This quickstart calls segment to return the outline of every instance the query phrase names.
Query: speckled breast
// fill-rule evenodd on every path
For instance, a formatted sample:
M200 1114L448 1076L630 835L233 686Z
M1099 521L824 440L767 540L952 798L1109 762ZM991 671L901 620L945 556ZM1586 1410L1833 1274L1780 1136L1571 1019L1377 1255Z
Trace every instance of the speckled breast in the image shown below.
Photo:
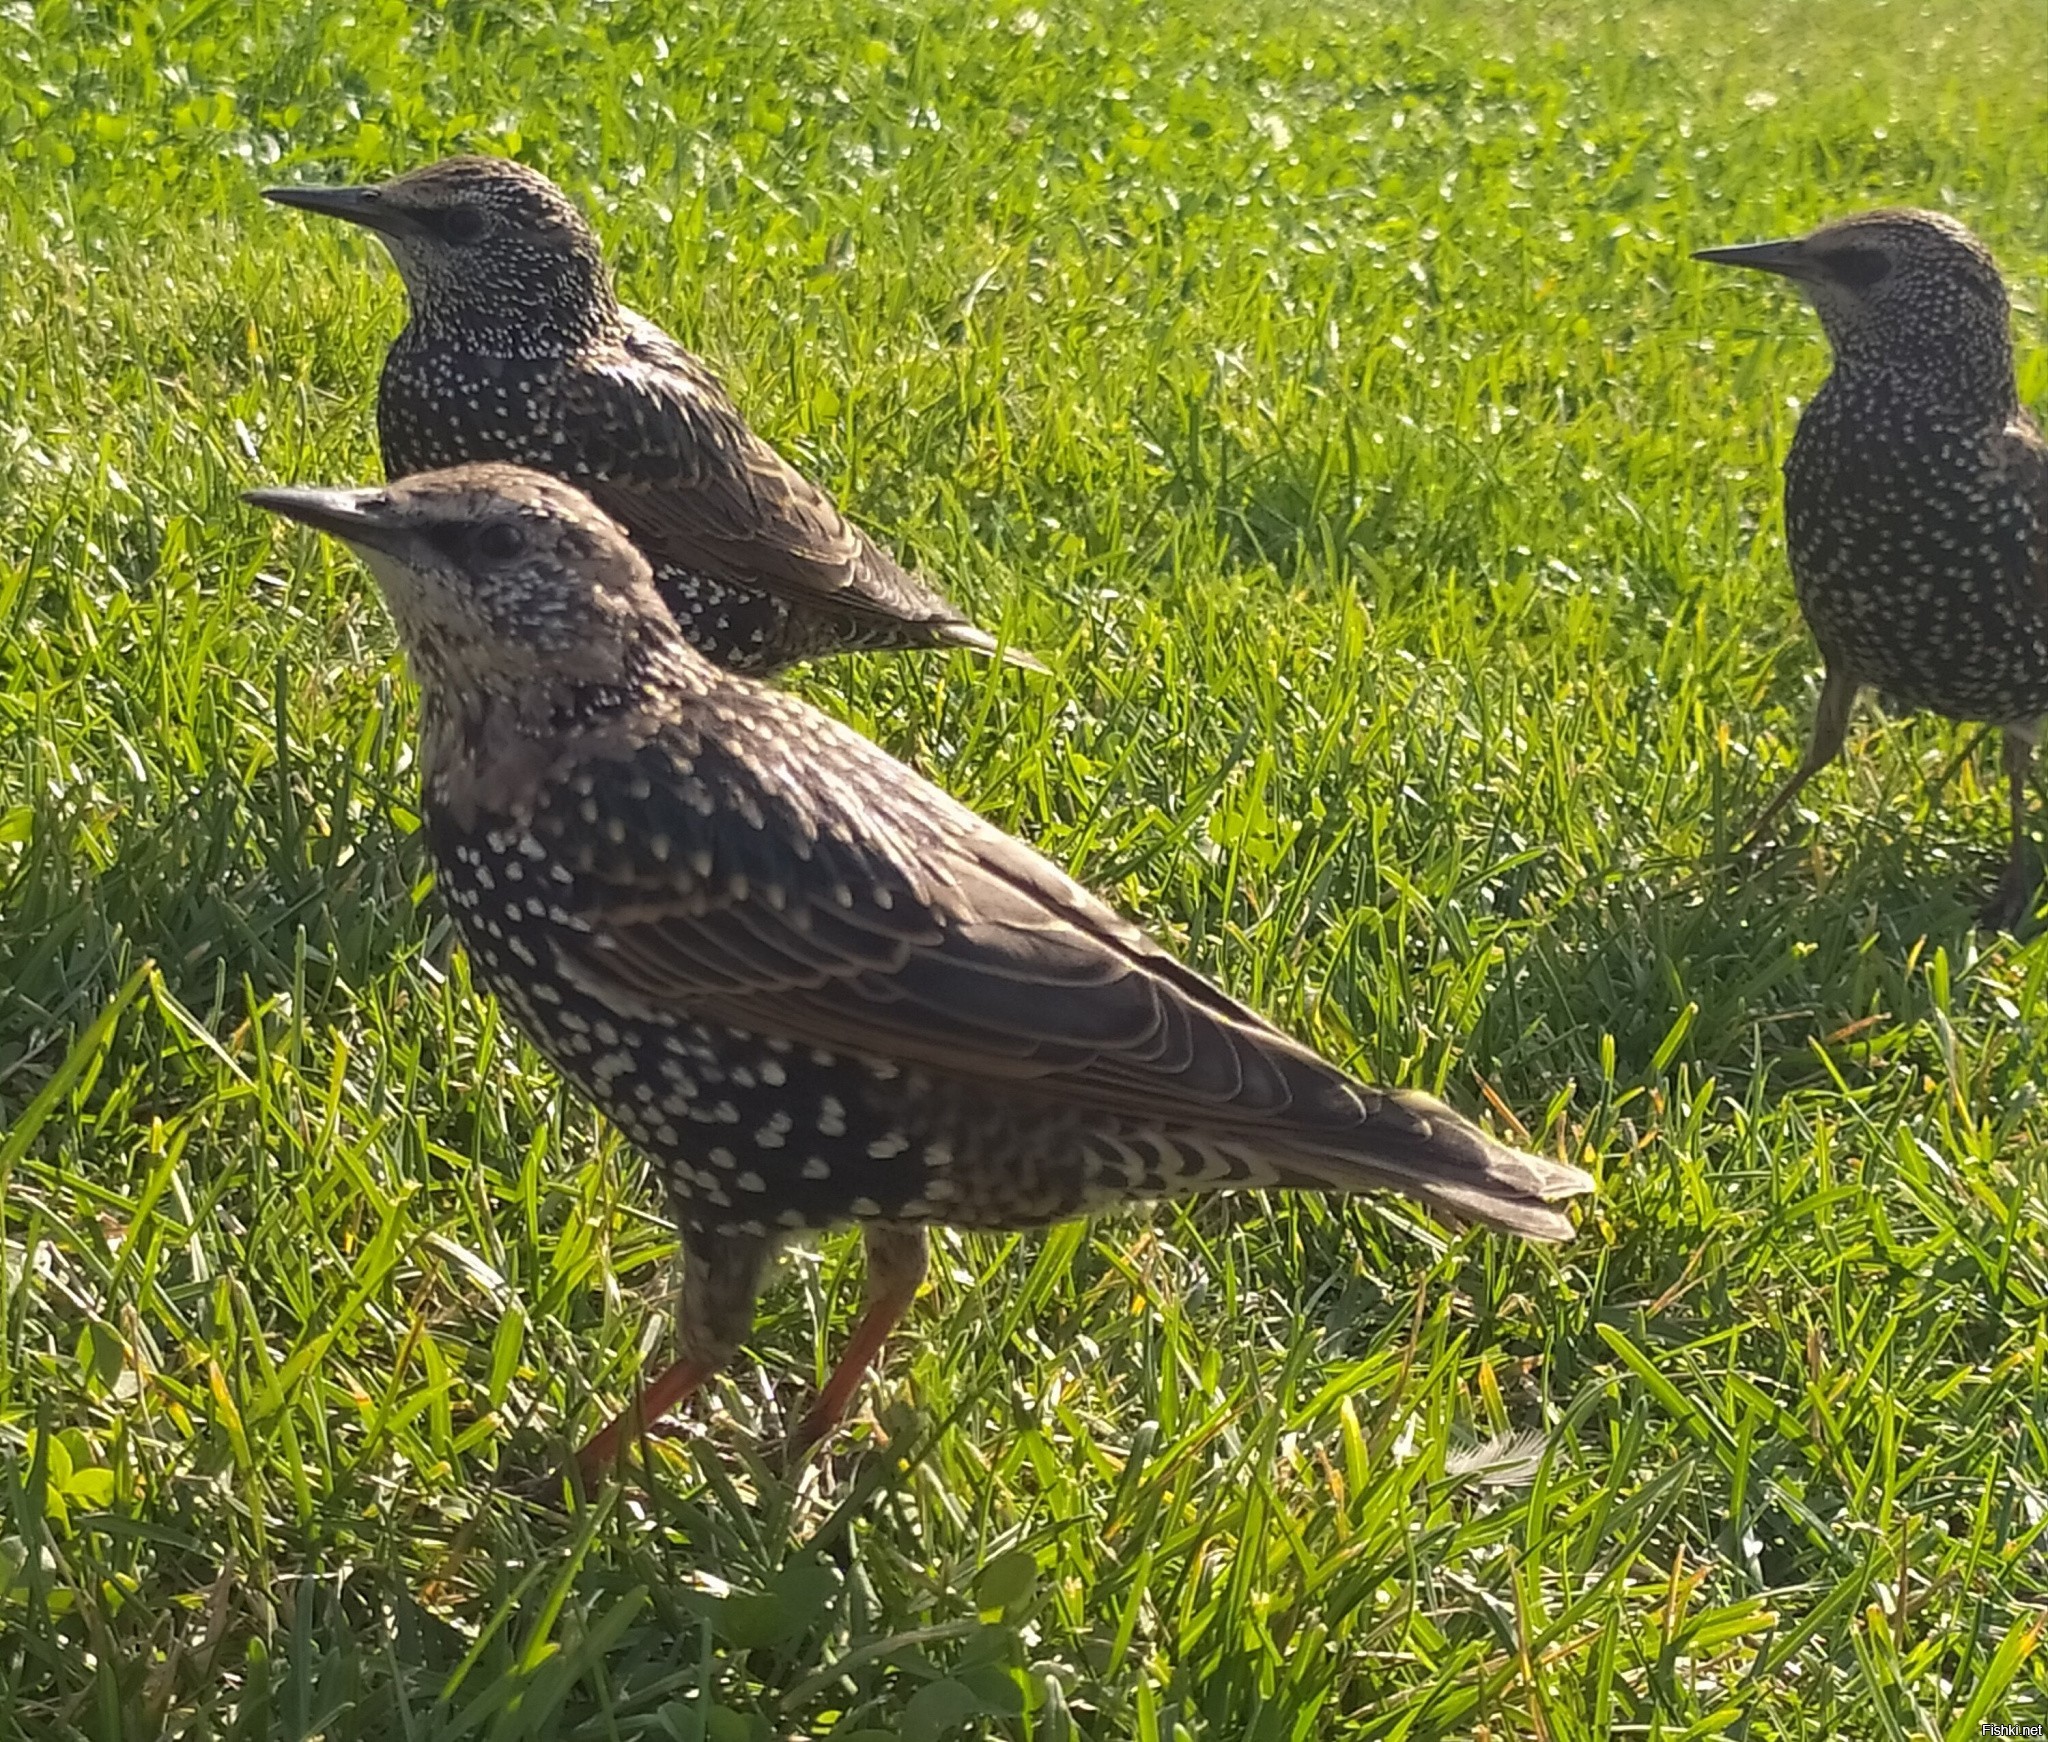
M1909 446L1848 441L1810 419L1802 425L1786 467L1786 526L1798 601L1824 653L1900 704L1961 719L2000 722L2029 719L2048 711L2048 590L2026 584L2026 530L2017 500L2002 499L1963 437L1930 432Z
M388 478L465 463L495 461L523 464L567 477L558 467L559 446L545 402L546 386L529 365L450 350L414 350L400 343L388 354L380 380L377 413L380 453Z

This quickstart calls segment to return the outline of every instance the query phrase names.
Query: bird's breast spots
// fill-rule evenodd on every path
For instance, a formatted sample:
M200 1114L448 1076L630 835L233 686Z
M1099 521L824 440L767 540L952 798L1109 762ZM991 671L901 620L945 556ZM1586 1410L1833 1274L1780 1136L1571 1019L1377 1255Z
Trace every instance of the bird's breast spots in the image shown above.
M638 1067L631 1054L621 1049L612 1049L596 1054L588 1068L591 1079L608 1095L613 1079L632 1074Z

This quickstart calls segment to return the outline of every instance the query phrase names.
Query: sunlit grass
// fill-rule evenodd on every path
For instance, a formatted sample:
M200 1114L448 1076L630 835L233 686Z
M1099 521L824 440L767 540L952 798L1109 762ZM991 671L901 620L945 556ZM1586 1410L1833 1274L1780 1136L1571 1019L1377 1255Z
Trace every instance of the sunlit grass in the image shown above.
M1689 247L1787 232L1862 203L1943 204L1990 240L2018 294L2024 393L2048 402L2048 132L2037 24L1991 4L1135 6L229 7L19 6L0 24L0 1181L0 1736L34 1737L1205 1739L1964 1736L2048 1715L2038 1631L2048 1607L2048 1183L2038 1085L2048 1073L2048 945L1973 935L2003 826L1994 769L1957 728L1864 716L1851 759L1809 790L1817 828L1762 867L1727 867L1734 832L1800 747L1815 666L1785 581L1774 462L1825 361L1811 318L1783 293L1691 266ZM802 687L1120 901L1236 990L1368 1074L1431 1087L1603 1175L1582 1239L1556 1256L1435 1230L1400 1206L1240 1200L1012 1240L951 1238L857 1425L802 1472L778 1448L859 1300L854 1242L791 1254L745 1357L639 1487L567 1516L522 1494L666 1347L669 1235L645 1172L475 995L424 884L405 686L370 582L346 556L238 505L249 483L370 478L373 374L402 302L370 243L260 204L268 180L375 175L457 147L519 151L589 205L633 302L719 362L756 423L1054 676L929 657L822 667Z

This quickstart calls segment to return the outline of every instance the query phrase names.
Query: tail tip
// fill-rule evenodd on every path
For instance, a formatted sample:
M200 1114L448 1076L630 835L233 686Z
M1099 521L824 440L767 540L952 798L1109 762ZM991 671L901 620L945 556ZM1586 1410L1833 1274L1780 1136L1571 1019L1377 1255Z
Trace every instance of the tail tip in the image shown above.
M941 631L941 641L944 646L964 649L1038 675L1050 675L1052 668L1022 647L1001 642L993 634L970 623L945 624Z
M1433 1179L1425 1190L1426 1199L1458 1217L1539 1242L1558 1244L1572 1239L1578 1231L1570 1216L1554 1203L1596 1192L1597 1180L1584 1169L1502 1144L1444 1103L1418 1091L1396 1091L1389 1098L1422 1128L1419 1134L1425 1142L1441 1142L1464 1152L1472 1177L1454 1183Z

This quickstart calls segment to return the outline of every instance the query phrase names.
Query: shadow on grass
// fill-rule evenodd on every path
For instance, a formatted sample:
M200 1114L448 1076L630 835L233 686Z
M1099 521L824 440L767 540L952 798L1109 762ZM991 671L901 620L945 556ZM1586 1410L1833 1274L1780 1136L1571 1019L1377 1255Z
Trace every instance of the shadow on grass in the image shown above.
M1973 847L1917 839L1910 825L1888 830L1869 824L1844 837L1813 834L1745 858L1726 855L1647 868L1639 879L1612 878L1551 911L1521 949L1471 1038L1478 1057L1513 1056L1518 1074L1580 1068L1611 1039L1616 1081L1652 1078L1676 1060L1771 1076L1783 1086L1826 1079L1815 1048L1874 1038L1874 1030L1915 1021L1932 1007L1925 972L1939 951L1953 964L1975 956L1994 943L1975 921L1995 874Z

